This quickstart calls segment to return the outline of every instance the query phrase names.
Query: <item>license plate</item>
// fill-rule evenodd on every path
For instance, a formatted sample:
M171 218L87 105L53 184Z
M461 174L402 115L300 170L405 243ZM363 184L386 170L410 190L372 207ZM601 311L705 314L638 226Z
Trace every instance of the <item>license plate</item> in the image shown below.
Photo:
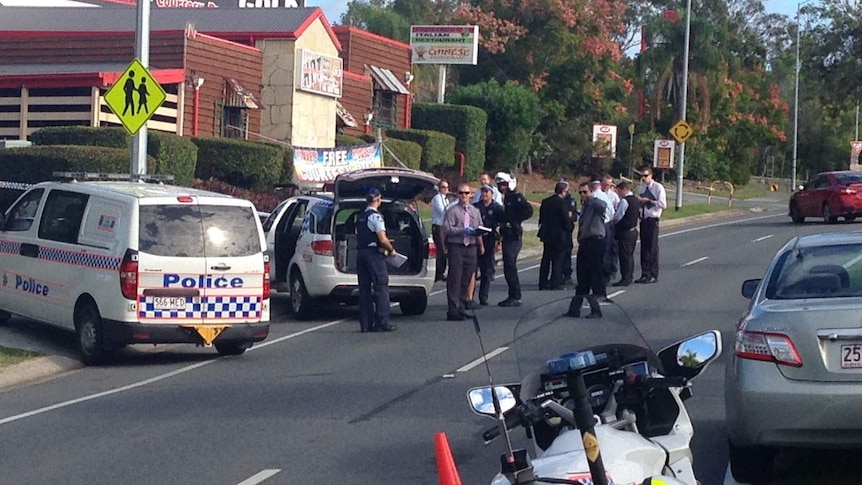
M186 297L154 297L154 308L157 310L182 310L186 308Z
M862 344L845 344L841 346L841 367L845 369L852 368L862 368Z

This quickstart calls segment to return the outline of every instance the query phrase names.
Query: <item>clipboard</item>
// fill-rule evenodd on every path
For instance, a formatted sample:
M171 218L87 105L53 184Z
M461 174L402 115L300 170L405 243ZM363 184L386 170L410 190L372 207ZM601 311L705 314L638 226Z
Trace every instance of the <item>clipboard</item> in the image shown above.
M398 253L394 253L391 255L386 257L386 263L395 268L399 268L408 260L407 256Z

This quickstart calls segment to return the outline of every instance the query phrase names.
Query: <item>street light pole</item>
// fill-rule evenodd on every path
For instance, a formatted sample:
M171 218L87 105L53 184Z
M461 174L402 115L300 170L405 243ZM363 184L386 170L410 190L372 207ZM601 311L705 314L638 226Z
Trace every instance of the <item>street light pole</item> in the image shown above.
M797 181L798 125L799 82L800 66L800 23L799 14L800 4L797 2L796 23L797 30L796 35L796 50L795 73L794 106L794 119L793 123L794 127L792 154L792 176L791 191L795 191L797 187Z
M691 0L687 0L684 51L683 80L682 85L680 119L686 121L687 95L689 55L690 37L691 9ZM677 168L677 184L675 210L679 211L682 207L683 193L684 166L685 150L685 144L681 143L679 149L679 158Z

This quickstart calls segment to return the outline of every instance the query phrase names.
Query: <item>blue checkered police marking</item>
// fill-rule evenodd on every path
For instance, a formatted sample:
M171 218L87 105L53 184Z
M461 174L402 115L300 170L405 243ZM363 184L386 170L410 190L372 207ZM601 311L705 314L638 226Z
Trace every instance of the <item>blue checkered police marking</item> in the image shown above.
M40 246L38 258L50 261L105 270L118 270L121 263L121 259L117 257L70 251L55 248Z
M20 244L19 242L4 240L0 240L0 253L16 254L20 254Z
M186 310L157 310L154 305L154 298L141 295L139 299L139 318L181 318L185 319L196 318L225 318L259 318L261 314L261 297L255 296L233 297L226 296L204 297L201 302L192 303L187 300Z

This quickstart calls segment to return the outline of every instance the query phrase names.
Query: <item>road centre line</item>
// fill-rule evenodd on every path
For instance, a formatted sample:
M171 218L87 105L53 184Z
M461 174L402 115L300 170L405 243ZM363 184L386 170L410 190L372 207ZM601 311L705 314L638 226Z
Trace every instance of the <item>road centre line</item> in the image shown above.
M681 267L686 267L709 259L710 258L706 256L688 262L681 265Z
M200 362L137 382L105 391L80 397L4 418L0 418L0 426L10 423L96 399L132 390L171 378L211 364L221 360L220 357L216 359ZM254 351L278 343L343 323L355 320L351 318L344 318L329 322L272 340L256 344L248 351ZM699 226L674 232L659 235L660 238L668 237L706 229L776 217L784 217L784 213L730 221L704 226ZM539 265L535 265L519 270L519 274L539 267ZM428 296L440 294L446 290L439 290ZM615 293L608 297L619 294L620 293Z
M774 237L774 234L770 234L753 240L750 242L758 242Z
M467 372L475 367L496 356L508 350L508 347L504 346L496 349L488 353L484 356L480 357L469 363L455 370L455 372Z
M280 469L265 469L260 472L237 484L238 485L254 485L258 484L280 472Z

